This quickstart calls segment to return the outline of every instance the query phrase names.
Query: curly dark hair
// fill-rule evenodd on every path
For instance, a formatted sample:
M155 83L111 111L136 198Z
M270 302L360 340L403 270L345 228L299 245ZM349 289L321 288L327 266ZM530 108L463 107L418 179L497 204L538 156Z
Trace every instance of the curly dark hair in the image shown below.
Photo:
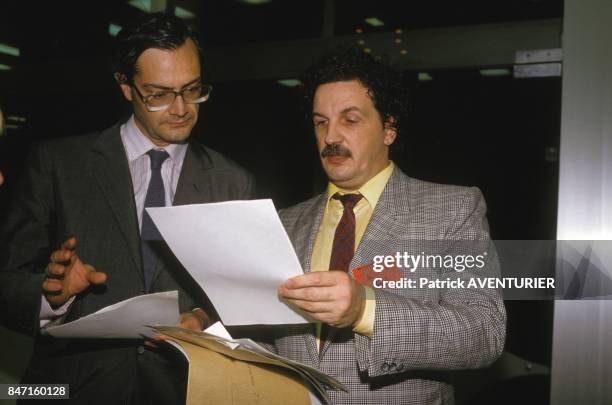
M170 14L156 13L144 17L123 28L119 33L115 41L112 64L113 74L118 74L129 84L133 84L133 77L136 72L136 61L143 52L151 48L170 50L178 49L190 38L194 43L200 54L201 52L197 31L178 17Z
M407 104L406 90L402 83L402 76L390 66L386 59L373 56L356 47L343 47L328 53L306 71L302 76L304 107L310 120L312 112L314 96L317 89L320 85L339 81L357 80L368 89L368 93L381 117L383 124L393 118L393 126L399 136L401 117L406 114Z

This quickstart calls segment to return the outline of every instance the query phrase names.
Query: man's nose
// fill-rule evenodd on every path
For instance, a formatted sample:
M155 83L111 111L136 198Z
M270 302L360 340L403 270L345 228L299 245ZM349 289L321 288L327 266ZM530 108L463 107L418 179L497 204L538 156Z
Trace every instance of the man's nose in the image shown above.
M175 98L171 105L169 106L168 111L170 114L179 116L183 116L187 113L186 104L184 100L182 95L178 94Z
M325 143L330 145L333 144L341 143L343 139L343 136L337 124L331 122L327 125L324 139Z

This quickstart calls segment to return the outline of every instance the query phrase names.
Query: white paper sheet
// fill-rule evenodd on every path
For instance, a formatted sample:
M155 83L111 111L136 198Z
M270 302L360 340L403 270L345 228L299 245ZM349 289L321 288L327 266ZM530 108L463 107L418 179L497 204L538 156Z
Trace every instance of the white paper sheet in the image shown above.
M304 317L293 310L278 298L277 288L289 278L303 273L300 263L271 201L267 200L240 201L155 208L146 208L163 237L176 256L209 297L225 325L276 324L292 324L309 322Z
M225 328L221 322L217 322L212 325L203 331L204 332L219 338L221 338L217 341L222 343L233 350L234 349L239 346L239 343L234 343L232 337L229 333Z
M157 334L145 325L155 326L162 325L179 325L178 294L177 290L138 296L120 302L104 308L94 313L68 323L46 328L46 332L55 337L62 338L116 338L127 339L131 338L140 339L144 336L152 337Z

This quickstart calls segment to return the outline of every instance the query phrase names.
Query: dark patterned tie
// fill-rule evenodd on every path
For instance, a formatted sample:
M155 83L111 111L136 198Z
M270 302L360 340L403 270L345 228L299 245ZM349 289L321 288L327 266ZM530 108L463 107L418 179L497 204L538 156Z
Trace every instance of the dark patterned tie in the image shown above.
M342 202L344 208L342 216L336 228L332 247L329 270L339 270L348 272L350 263L354 255L355 245L355 237L356 221L353 209L363 196L360 194L346 194L342 195L336 193L331 197ZM323 347L329 335L329 325L322 323L321 326L319 355L321 356Z
M343 213L336 229L333 242L329 270L337 270L348 271L350 263L353 257L355 248L355 235L356 221L353 209L362 198L362 194L346 194L342 195L335 193L332 198L341 201L344 207Z
M158 260L158 256L154 246L158 242L162 240L160 233L147 212L143 208L141 235L141 245L143 262L145 289L148 293L150 291ZM161 168L163 163L169 156L166 151L152 150L147 152L150 158L151 176L145 199L144 208L151 207L161 207L165 206L165 193L164 186L161 174Z

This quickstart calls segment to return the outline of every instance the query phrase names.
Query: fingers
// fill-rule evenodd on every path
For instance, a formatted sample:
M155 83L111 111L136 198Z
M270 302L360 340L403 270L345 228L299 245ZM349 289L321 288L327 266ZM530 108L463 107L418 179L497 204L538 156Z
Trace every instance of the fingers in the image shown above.
M350 320L345 316L343 311L334 303L324 302L315 302L295 300L286 300L290 304L303 312L315 321L324 323L336 327L343 327L351 325Z
M296 289L291 289L281 286L278 290L279 296L286 299L291 299L303 301L319 302L320 301L331 301L336 299L336 289L328 287L308 287Z
M160 334L158 334L153 337L145 339L143 345L149 349L153 349L155 350L160 348L160 344L166 341L170 340L170 337Z
M46 274L48 278L56 279L63 278L66 268L67 267L63 265L58 263L49 263L46 269Z
M183 328L192 330L197 331L202 331L205 326L203 320L191 312L186 312L181 314L179 326Z
M301 310L311 315L328 313L332 313L335 309L333 304L329 302L318 302L308 301L296 299L288 299L287 302Z
M50 260L51 262L60 263L68 262L73 257L75 253L76 243L76 238L72 237L62 243L61 248L54 251L51 255Z
M83 263L79 258L74 251L64 250L55 251L52 255L52 262L49 263L45 271L46 277L43 281L43 291L47 298L50 304L57 306L61 305L73 296L80 293L86 289L92 284L104 284L107 280L107 274L100 272L96 272L93 266ZM72 241L67 241L67 247L74 246L74 237Z
M149 349L157 349L160 347L155 343L163 341L163 339L158 340L157 337L156 337L151 340L145 340L143 344L146 347Z
M278 288L278 295L289 304L304 312L315 320L339 327L343 327L353 325L359 317L363 304L363 288L358 284L345 272L329 271L330 272L312 273L292 278Z
M61 248L62 249L70 250L74 250L76 247L76 239L75 237L71 237L62 243Z
M201 331L202 329L200 322L200 321L195 318L189 318L191 319L187 319L182 322L181 322L179 326L183 328L192 330L197 331Z
M296 299L308 301L328 301L335 300L341 297L346 290L350 287L351 279L345 272L335 271L327 272L314 272L294 277L290 279L278 288L278 293L280 297L291 299Z
M104 284L107 280L107 274L100 272L96 272L92 266L82 263L76 254L76 238L72 237L62 243L61 249L54 251L51 255L51 262L47 267L46 272L48 278L63 279L70 270L74 269L75 277L79 278L81 281L77 283L77 293L86 288L90 284Z
M316 287L333 286L338 282L338 278L344 276L348 277L346 273L337 271L325 271L321 272L313 272L293 277L286 281L283 286L289 289L294 289L312 287Z
M106 273L100 272L95 271L92 266L86 264L84 268L91 269L87 274L87 279L90 284L103 284L107 281L107 277Z
M201 308L196 308L191 311L191 313L197 317L201 324L201 330L203 330L207 328L213 324L213 322L209 315L206 312L206 311Z
M45 294L52 295L56 295L60 293L61 293L63 286L62 281L56 279L48 278L44 280L42 287L43 287L43 291Z
M66 272L65 281L67 284L66 292L71 296L80 293L86 289L92 284L101 284L107 281L107 274L100 272L96 272L93 266L83 263L76 254L71 259L71 263L68 267Z
M70 250L62 249L61 250L57 250L52 253L50 259L51 263L61 263L68 264L68 262L72 259L75 254L75 252Z

